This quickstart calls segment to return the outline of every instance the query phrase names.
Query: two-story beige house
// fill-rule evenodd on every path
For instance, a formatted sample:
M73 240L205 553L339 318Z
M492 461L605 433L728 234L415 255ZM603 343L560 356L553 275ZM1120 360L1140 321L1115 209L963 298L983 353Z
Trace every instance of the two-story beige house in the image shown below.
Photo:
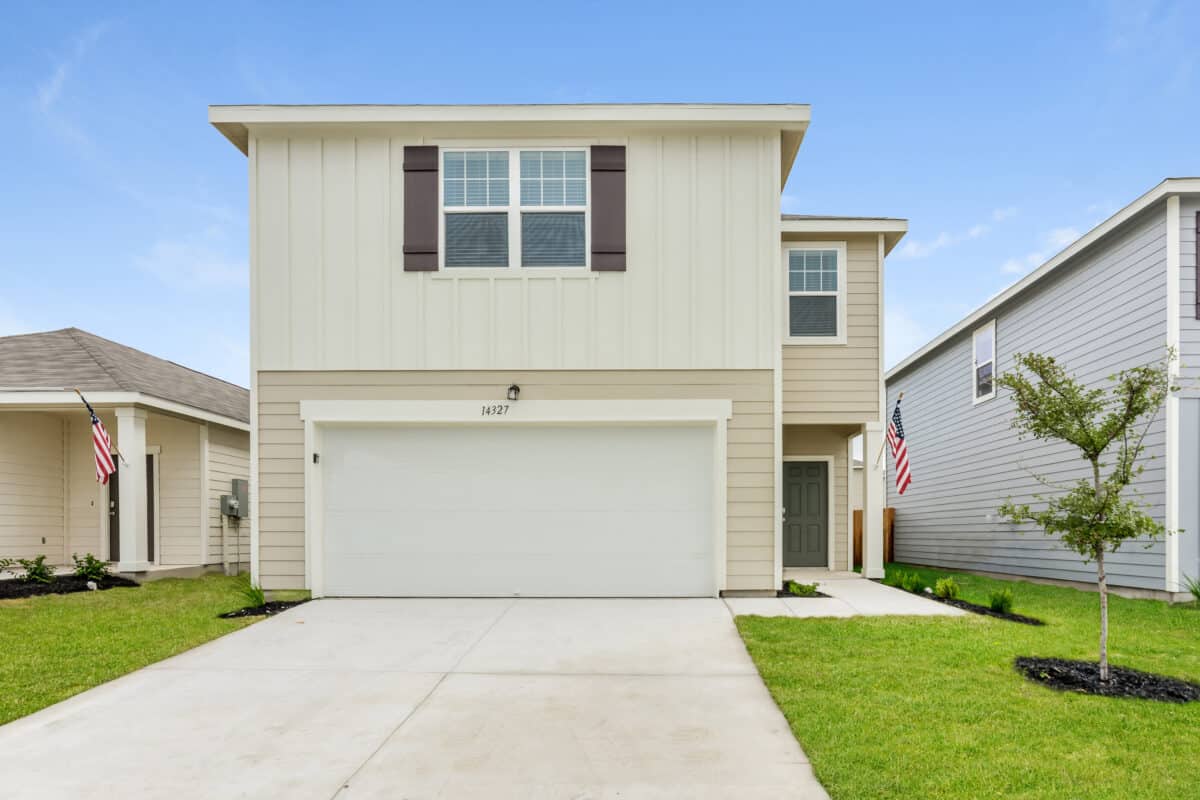
M851 567L851 438L863 434L864 574L882 576L880 447L882 427L882 282L884 258L907 229L902 219L780 216L780 195L810 120L805 105L652 104L544 106L216 106L209 119L248 158L251 229L252 571L265 589L310 588L315 596L697 596L774 592L791 566L844 571Z

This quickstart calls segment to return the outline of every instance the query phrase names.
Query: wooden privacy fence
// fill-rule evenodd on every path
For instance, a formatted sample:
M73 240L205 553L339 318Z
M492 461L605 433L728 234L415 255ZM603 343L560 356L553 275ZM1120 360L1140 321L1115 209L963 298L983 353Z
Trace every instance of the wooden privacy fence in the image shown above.
M884 563L894 562L894 543L893 536L895 513L895 508L888 507L883 509ZM853 511L853 532L854 566L859 567L863 565L863 513L860 508Z

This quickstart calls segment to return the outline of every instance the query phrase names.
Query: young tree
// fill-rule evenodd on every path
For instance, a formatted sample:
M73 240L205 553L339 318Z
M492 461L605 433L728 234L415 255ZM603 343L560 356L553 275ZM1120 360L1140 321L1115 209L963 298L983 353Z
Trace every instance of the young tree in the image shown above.
M1011 498L1001 506L998 513L1015 523L1034 522L1049 535L1057 535L1068 546L1096 565L1100 602L1099 664L1101 681L1108 681L1108 597L1104 557L1130 538L1162 536L1165 529L1146 512L1147 505L1121 495L1144 468L1138 462L1143 453L1145 437L1169 393L1178 389L1172 385L1170 368L1175 353L1169 350L1165 361L1132 368L1109 377L1109 390L1085 387L1051 357L1037 354L1016 354L1017 369L1002 376L997 383L1011 391L1017 409L1012 423L1022 437L1064 441L1074 446L1091 467L1090 479L1081 479L1071 486L1056 487L1044 478L1037 478L1045 485L1062 490L1063 494L1035 497L1045 508L1033 511L1029 504L1014 504ZM1107 469L1106 452L1113 461L1107 476L1102 472Z

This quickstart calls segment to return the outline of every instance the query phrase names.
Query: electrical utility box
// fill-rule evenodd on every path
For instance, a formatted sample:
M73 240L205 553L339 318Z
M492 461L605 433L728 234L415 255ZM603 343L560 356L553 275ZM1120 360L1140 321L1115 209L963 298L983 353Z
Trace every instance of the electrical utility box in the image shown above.
M220 510L223 515L236 519L247 518L249 513L248 492L248 482L243 479L232 479L232 494L220 496Z

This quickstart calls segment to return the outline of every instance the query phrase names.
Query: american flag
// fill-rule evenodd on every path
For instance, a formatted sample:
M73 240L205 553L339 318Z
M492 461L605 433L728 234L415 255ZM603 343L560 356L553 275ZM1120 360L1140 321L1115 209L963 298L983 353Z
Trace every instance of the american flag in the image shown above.
M912 481L909 464L906 441L901 416L900 401L898 399L887 431L887 439L895 462L896 472L896 485L899 494L903 494Z
M112 449L110 437L92 407L80 393L80 398L84 403L90 415L97 481L102 484L106 484L112 474L117 471L112 456Z

